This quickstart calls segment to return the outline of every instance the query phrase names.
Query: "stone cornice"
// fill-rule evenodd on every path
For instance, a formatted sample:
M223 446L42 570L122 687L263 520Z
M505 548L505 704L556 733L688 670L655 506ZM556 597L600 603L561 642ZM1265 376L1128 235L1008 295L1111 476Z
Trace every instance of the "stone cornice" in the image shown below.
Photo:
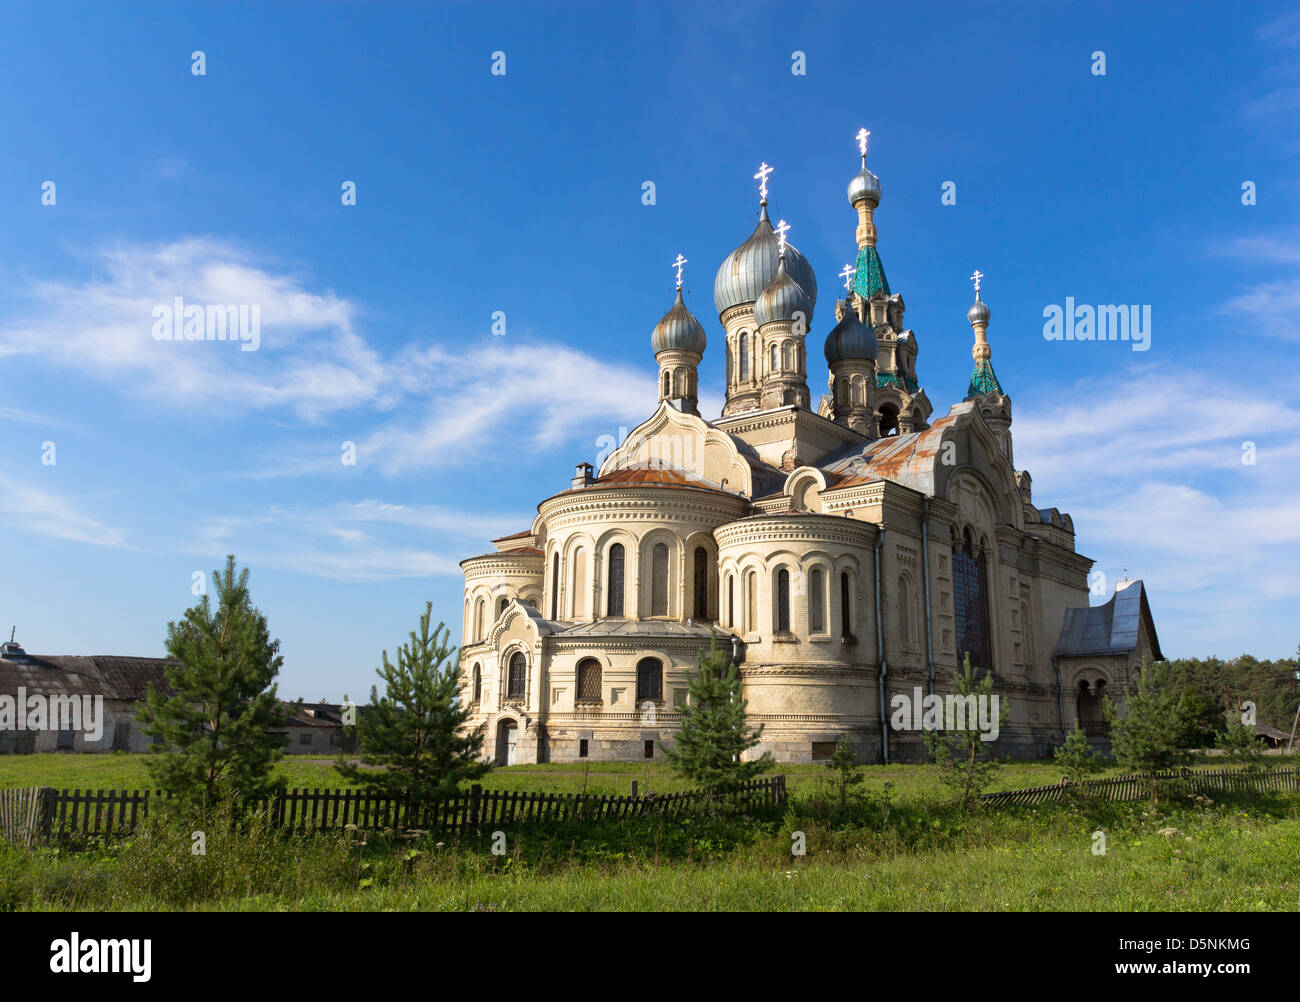
M832 515L801 513L758 516L722 525L713 531L720 548L746 543L767 544L787 541L831 542L867 548L874 544L877 528L873 523Z

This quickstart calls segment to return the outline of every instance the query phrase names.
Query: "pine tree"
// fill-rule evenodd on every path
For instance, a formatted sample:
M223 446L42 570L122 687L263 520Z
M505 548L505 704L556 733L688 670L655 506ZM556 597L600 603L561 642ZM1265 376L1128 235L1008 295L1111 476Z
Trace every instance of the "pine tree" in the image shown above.
M369 705L357 715L362 764L383 769L360 769L341 756L334 766L341 776L379 794L405 799L413 816L426 806L455 795L462 783L479 778L493 767L482 759L483 728L466 729L471 713L469 702L460 698L462 686L459 653L445 644L450 635L442 622L430 633L431 602L419 622L419 632L411 631L409 641L397 649L397 665L391 663L385 648L377 674L385 683L384 696L372 685Z
M1150 776L1153 801L1159 802L1159 786L1153 775L1159 771L1184 765L1191 757L1183 743L1188 732L1186 705L1166 672L1148 664L1144 659L1135 690L1128 695L1122 717L1108 696L1103 703L1103 714L1111 726L1112 752L1120 765L1133 772Z
M279 641L270 639L266 617L250 603L247 567L236 576L234 555L228 556L225 573L213 571L212 580L218 603L214 612L207 594L177 622L169 622L166 651L178 664L164 669L171 696L163 696L152 684L137 716L156 743L145 765L155 786L174 795L179 806L187 813L204 813L220 801L246 802L271 795L280 784L273 776L273 766L283 753L283 737L268 730L281 722L275 680L283 660L279 653Z
M838 781L841 813L847 810L849 788L862 782L864 777L858 770L858 755L852 739L846 734L841 737L837 743L831 758L826 764L827 768L839 773Z
M715 800L729 787L748 780L771 768L772 758L766 751L760 758L742 761L742 753L760 743L762 728L752 732L745 721L746 702L741 696L741 684L738 672L725 653L717 648L716 635L707 654L701 653L697 672L688 689L688 704L680 709L681 726L673 746L665 750L665 756L678 774L704 787Z
M1241 766L1245 773L1255 773L1264 770L1263 758L1266 743L1257 736L1253 726L1245 724L1234 715L1228 720L1227 727L1219 741L1219 746L1234 764Z
M1070 782L1077 786L1082 783L1086 775L1100 770L1102 766L1099 757L1093 749L1087 735L1077 723L1075 728L1067 737L1065 744L1057 748L1054 753L1054 759L1066 774Z
M968 811L975 799L988 785L999 766L994 756L993 742L984 740L981 731L970 720L965 730L942 731L927 729L923 731L923 738L935 763L940 766L940 781L955 794L963 812ZM954 674L953 695L961 700L974 695L979 702L994 699L992 674L987 672L977 681L967 652L963 662L963 670ZM999 724L1005 721L1008 711L1005 702L998 699Z

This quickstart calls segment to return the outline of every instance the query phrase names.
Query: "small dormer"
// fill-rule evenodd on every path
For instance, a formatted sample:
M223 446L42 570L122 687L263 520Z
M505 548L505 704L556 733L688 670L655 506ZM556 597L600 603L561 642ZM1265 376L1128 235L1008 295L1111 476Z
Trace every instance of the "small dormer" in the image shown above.
M0 659L14 663L28 663L28 656L22 646L15 641L14 636L16 632L16 626L11 632L10 640L0 644Z

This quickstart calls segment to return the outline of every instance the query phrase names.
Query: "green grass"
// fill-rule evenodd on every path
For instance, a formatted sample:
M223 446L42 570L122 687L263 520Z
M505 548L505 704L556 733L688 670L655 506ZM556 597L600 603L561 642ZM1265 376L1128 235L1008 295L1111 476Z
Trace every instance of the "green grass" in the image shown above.
M690 788L692 784L675 776L664 761L614 762L528 764L495 769L481 781L484 788L545 793L587 793L602 795L629 795L633 779L639 782L639 793L668 793ZM46 753L0 756L0 788L47 786L62 789L146 789L150 785L144 764L147 755L123 753L91 754ZM933 774L928 765L865 766L866 789L879 789L890 781L897 796L907 800L926 800L935 794ZM351 786L336 773L330 760L286 756L276 767L290 788L346 788ZM1053 763L1013 761L999 770L990 792L1058 783L1062 772ZM795 793L830 782L831 772L822 765L781 765L771 771L788 776L788 788Z

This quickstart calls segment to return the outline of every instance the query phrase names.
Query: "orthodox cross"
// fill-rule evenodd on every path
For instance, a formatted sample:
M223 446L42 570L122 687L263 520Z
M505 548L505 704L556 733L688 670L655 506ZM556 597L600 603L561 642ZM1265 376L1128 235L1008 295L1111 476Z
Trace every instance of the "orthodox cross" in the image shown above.
M760 196L763 201L767 201L767 180L769 175L773 172L773 168L763 162L760 167L758 172L754 175L754 178L760 180Z
M687 260L679 253L672 265L676 270L676 287L679 291L682 286L682 269Z
M865 163L867 146L867 142L870 132L862 127L857 135L857 138L861 155Z
M785 236L790 227L783 218L774 229L778 236L779 248L779 255L784 256L786 243Z
M985 276L977 270L970 277L974 282L974 288L977 298L980 291L980 285L981 279Z
M853 279L856 273L853 266L846 264L840 274L840 277L844 278L844 282L846 291L850 289L852 284Z

